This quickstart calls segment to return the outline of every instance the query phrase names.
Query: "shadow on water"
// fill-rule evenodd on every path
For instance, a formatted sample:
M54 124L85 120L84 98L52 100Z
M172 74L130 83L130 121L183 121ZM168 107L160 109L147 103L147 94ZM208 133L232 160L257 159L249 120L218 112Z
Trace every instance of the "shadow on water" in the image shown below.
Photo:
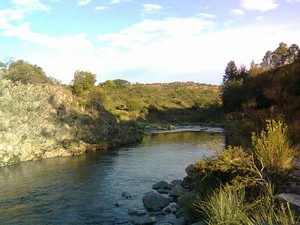
M0 224L7 224L114 224L131 224L132 217L128 215L128 209L135 209L144 210L141 200L145 192L150 191L152 184L160 180L165 180L170 182L174 179L179 179L185 176L184 168L196 160L212 153L209 149L210 142L215 142L222 146L224 142L224 137L222 133L199 132L181 132L179 133L157 134L146 136L140 145L108 151L92 152L82 156L49 159L17 165L0 169ZM132 197L128 199L121 197L124 191L130 193Z

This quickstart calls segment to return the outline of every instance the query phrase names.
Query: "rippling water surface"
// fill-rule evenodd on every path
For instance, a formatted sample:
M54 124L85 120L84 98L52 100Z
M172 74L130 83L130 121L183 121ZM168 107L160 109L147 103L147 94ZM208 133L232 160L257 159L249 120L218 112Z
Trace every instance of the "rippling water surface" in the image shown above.
M144 193L150 191L153 184L161 180L169 182L175 179L180 179L186 176L185 169L188 165L205 156L212 154L209 148L213 142L214 147L223 146L224 138L222 133L206 132L194 132L186 131L184 132L154 134L150 136L145 136L143 143L136 146L109 151L92 153L82 156L57 158L25 163L10 167L0 168L0 224L107 224L111 225L118 224L132 224L133 216L128 215L128 209L144 210L142 199ZM172 215L166 217L158 216L158 224L162 224L169 219ZM133 196L127 199L121 197L124 190Z

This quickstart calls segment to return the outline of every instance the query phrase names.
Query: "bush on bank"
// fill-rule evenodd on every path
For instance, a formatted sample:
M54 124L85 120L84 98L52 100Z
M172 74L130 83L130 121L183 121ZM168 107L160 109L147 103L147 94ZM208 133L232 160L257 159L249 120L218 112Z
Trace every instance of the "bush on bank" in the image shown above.
M207 158L196 163L195 186L198 196L193 202L193 212L196 217L204 219L209 224L260 224L264 223L271 224L295 224L296 216L290 208L288 204L276 204L274 198L274 194L279 188L288 178L293 166L293 161L297 156L297 152L289 141L287 134L287 127L281 121L271 120L267 120L267 127L259 134L252 134L252 147L248 149L240 147L229 147L223 151L216 152L214 156Z

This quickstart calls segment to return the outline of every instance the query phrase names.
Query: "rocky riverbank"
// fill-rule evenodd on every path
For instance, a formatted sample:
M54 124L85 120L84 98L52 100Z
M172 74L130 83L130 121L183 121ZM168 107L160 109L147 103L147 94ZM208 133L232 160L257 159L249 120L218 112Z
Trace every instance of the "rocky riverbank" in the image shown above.
M146 193L145 194L142 200L146 211L140 211L133 209L128 210L128 214L133 217L133 224L139 225L154 224L161 224L159 220L157 219L157 215L162 216L168 217L168 222L164 222L163 224L175 225L179 225L190 224L197 225L206 224L202 221L198 221L191 215L188 207L187 206L190 202L196 196L192 180L193 174L193 170L194 166L190 164L186 169L187 176L181 180L174 180L170 182L164 181L160 181L152 185L152 190ZM130 198L130 194L124 192L121 196ZM172 214L175 216L168 216Z
M0 79L0 167L14 164L31 160L36 160L45 158L78 155L90 151L113 148L118 146L137 142L142 139L142 134L131 127L124 127L117 122L116 118L104 109L103 106L95 102L87 102L72 93L72 91L69 87L61 85L37 84L25 84L14 83L8 80Z
M161 224L155 215L163 215L167 217L170 214L174 214L174 217L163 223L165 225L205 225L205 221L197 219L191 214L191 205L196 196L194 181L196 170L193 163L186 168L187 176L180 180L175 180L169 183L165 181L160 181L152 185L152 190L145 194L142 200L146 211L141 212L137 210L131 209L127 212L134 217L133 224L140 225ZM288 203L296 215L300 216L300 187L299 185L300 175L299 158L295 162L295 168L292 172L292 179L287 184L283 186L281 191L273 197L280 203ZM127 193L124 193L122 197L131 196Z

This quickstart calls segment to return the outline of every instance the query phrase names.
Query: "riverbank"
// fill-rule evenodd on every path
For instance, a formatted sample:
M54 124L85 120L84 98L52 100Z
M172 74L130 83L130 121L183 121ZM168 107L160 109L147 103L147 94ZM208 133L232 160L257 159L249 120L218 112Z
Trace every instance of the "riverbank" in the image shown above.
M17 83L4 79L0 79L0 167L16 164L22 162L46 158L79 155L89 151L103 150L125 145L141 141L142 135L138 130L133 127L119 124L114 116L105 110L102 105L92 101L88 102L73 94L70 88L62 85L40 84L25 84Z
M150 211L160 211L163 213L174 213L177 217L170 224L261 224L267 222L271 224L281 224L286 225L298 223L300 218L300 188L299 184L300 178L298 150L295 146L291 145L286 134L287 128L281 121L269 120L267 124L266 130L261 131L261 134L252 134L252 146L248 150L241 147L228 147L223 151L217 151L215 148L215 154L200 160L196 163L191 165L186 168L187 175L183 180L169 183L165 181L161 181L153 185L153 189L157 190L157 192L149 192L144 196L143 201L145 208ZM154 217L150 214L143 217L146 221L155 221ZM136 224L144 224L140 222Z

